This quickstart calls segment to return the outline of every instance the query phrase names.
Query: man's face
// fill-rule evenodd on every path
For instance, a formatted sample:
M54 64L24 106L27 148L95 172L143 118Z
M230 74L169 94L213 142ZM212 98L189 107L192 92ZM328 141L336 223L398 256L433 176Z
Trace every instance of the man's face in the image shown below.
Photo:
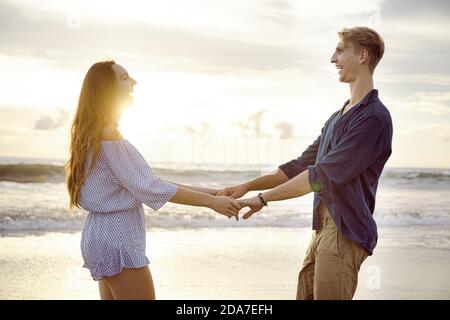
M331 63L334 63L338 71L340 81L346 83L354 82L357 76L360 71L361 64L360 63L360 58L359 54L355 53L358 50L354 50L353 44L348 41L344 44L341 40L337 45L336 49L334 53L331 58Z

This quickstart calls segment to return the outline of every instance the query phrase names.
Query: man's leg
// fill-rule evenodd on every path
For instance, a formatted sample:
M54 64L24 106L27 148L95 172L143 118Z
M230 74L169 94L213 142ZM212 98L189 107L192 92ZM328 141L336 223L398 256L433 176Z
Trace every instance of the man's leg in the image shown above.
M330 224L323 231L318 245L315 263L314 280L314 299L323 300L351 300L357 288L358 274L361 265L368 255L367 251L352 241L348 240L334 224L329 218Z
M296 300L313 300L314 298L313 293L315 261L314 256L315 244L314 246L315 240L315 234L313 234L313 237L309 245L303 264L301 271L299 272L298 279L297 291Z

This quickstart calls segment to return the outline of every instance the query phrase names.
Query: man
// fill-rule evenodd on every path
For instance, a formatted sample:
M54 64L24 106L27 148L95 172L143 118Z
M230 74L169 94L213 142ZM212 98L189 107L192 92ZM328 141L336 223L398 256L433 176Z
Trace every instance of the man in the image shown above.
M338 33L340 40L330 62L337 66L340 82L350 83L350 99L328 119L317 139L297 158L280 166L276 171L239 185L221 190L219 194L240 198L249 191L272 189L257 196L239 201L242 206L248 206L251 210L244 214L245 220L269 202L282 200L301 196L314 191L313 217L312 226L315 231L298 278L297 299L352 299L356 289L359 269L366 257L372 254L377 242L377 226L372 216L375 206L375 199L378 182L385 164L391 154L392 132L392 123L389 111L378 98L378 91L373 88L373 73L384 52L384 42L376 31L365 27L357 27L343 30Z

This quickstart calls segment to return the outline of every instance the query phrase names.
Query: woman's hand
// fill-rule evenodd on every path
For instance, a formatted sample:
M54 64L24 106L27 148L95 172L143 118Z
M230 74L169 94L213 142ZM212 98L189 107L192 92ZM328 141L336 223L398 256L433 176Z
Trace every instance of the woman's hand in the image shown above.
M222 196L215 196L211 202L210 208L221 214L228 216L230 218L234 216L237 222L239 220L239 216L238 215L241 208L241 205L234 199L230 197Z

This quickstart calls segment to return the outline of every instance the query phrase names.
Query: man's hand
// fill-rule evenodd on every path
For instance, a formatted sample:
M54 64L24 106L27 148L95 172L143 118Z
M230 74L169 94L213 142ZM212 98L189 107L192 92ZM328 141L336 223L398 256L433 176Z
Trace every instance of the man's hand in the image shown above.
M229 196L236 199L240 198L246 194L249 191L247 186L245 184L241 184L241 185L234 186L232 187L228 187L218 191L216 194L216 196Z
M256 197L238 200L237 201L241 207L248 207L251 209L243 215L243 218L246 219L250 218L253 214L261 210L264 206L260 199L256 196Z

